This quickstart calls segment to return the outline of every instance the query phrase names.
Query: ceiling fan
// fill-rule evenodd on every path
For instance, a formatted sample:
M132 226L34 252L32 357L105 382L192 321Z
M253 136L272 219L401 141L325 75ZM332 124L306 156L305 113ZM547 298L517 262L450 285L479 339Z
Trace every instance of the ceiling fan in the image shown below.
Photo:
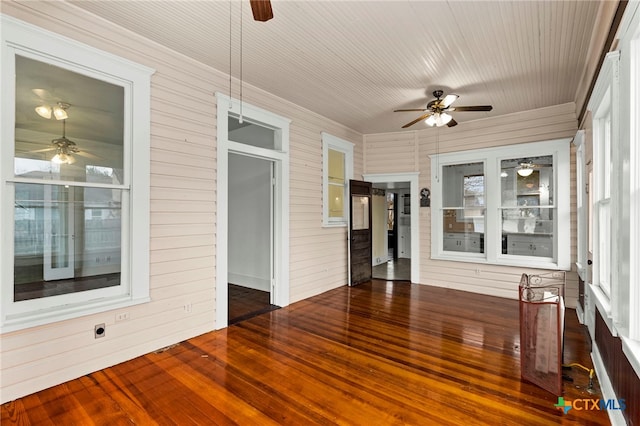
M97 159L98 157L89 153L80 151L75 142L66 137L66 119L62 121L62 135L60 138L56 138L51 141L51 146L47 148L29 151L27 152L32 153L55 151L55 155L51 159L52 162L59 164L73 164L77 160L74 158L74 154L80 155L88 158ZM19 140L22 142L31 143L31 141Z
M254 20L258 21L265 22L273 18L273 14L271 6L270 0L250 0L250 2L254 18Z
M416 119L402 126L403 129L409 127L424 119L427 125L440 127L446 125L452 127L458 124L448 112L488 111L492 111L492 105L464 106L452 107L453 102L458 98L458 95L452 94L447 95L442 99L444 92L441 90L435 90L432 95L437 98L429 102L425 108L411 109L402 109L394 110L394 112L427 112Z

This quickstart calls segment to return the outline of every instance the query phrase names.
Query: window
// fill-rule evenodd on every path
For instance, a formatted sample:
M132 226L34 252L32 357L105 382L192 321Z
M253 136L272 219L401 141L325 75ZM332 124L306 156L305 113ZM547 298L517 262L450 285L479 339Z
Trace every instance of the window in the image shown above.
M326 226L344 226L347 224L348 204L344 203L348 196L349 180L353 178L353 144L333 136L326 133L322 133L323 153L323 224Z
M432 257L439 259L546 268L569 269L569 139L558 140L447 154L432 158L432 182L441 197L434 197L432 231ZM437 179L438 172L442 179Z
M599 287L606 296L610 297L613 277L612 272L612 260L616 247L612 242L614 235L612 227L612 217L614 202L612 198L612 182L617 180L616 170L613 166L613 155L612 148L615 143L615 136L613 120L617 120L617 114L614 110L617 102L617 85L614 80L618 74L619 52L613 52L608 54L601 73L602 77L595 88L588 107L592 110L593 124L593 168L594 180L592 189L593 231L593 284Z
M148 196L149 126L150 70L37 28L3 16L2 62L2 140L10 142L1 146L0 189L4 202L1 208L3 242L0 247L2 294L1 317L2 332L9 331L148 301Z

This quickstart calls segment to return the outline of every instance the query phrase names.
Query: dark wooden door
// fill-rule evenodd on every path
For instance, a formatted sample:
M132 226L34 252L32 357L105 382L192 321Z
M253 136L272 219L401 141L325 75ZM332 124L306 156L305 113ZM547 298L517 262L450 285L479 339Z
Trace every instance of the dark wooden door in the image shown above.
M350 285L356 285L365 282L370 281L372 277L372 214L371 210L372 196L372 186L370 182L350 180L350 218L349 222L350 256Z

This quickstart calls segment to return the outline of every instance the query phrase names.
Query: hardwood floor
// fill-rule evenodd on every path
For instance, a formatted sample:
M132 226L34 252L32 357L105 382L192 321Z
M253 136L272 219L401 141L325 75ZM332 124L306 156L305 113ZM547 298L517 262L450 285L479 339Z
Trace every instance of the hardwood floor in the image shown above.
M158 353L152 353L1 406L1 424L100 425L135 424L190 425L229 424L252 425L286 424L439 425L489 424L500 425L610 424L605 411L571 410L565 415L555 407L557 397L520 379L518 301L406 283L375 280L353 288L342 287L236 324L220 331L205 334ZM579 362L590 367L588 343L584 328L577 323L574 310L567 311L565 362ZM572 370L573 383L564 383L564 400L602 397L586 391L588 375L580 370Z
M389 280L394 280L411 281L411 259L403 258L398 258L373 267L372 270L372 275L374 279Z
M233 284L228 284L228 324L231 325L250 318L260 314L276 309L280 307L270 304L270 292L257 290Z

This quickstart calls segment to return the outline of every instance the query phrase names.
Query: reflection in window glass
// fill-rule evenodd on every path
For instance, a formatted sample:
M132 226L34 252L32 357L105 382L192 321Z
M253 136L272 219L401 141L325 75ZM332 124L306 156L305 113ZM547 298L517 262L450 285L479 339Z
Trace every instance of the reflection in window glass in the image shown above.
M124 158L124 88L105 81L99 80L40 61L16 55L16 106L14 169L15 176L36 179L75 181L83 181L87 175L83 172L87 165L110 168L116 170L122 182Z
M369 229L369 211L370 205L368 196L353 195L352 198L352 230L362 230Z
M121 268L121 190L101 188L89 188L17 183L15 191L14 230L14 301L20 301L119 285Z
M14 175L32 183L15 183L14 230L14 301L28 300L120 285L121 259L121 213L123 190L115 187L124 184L124 87L116 85L43 62L16 55L16 107L14 165ZM84 182L84 187L60 184L53 185L49 181Z
M443 166L443 208L442 212L443 224L443 250L450 251L473 253L484 253L485 207L485 186L484 163L472 163Z
M502 254L543 257L553 257L553 241L555 210L553 189L554 185L553 179L554 173L552 155L547 156L507 159L501 161Z

